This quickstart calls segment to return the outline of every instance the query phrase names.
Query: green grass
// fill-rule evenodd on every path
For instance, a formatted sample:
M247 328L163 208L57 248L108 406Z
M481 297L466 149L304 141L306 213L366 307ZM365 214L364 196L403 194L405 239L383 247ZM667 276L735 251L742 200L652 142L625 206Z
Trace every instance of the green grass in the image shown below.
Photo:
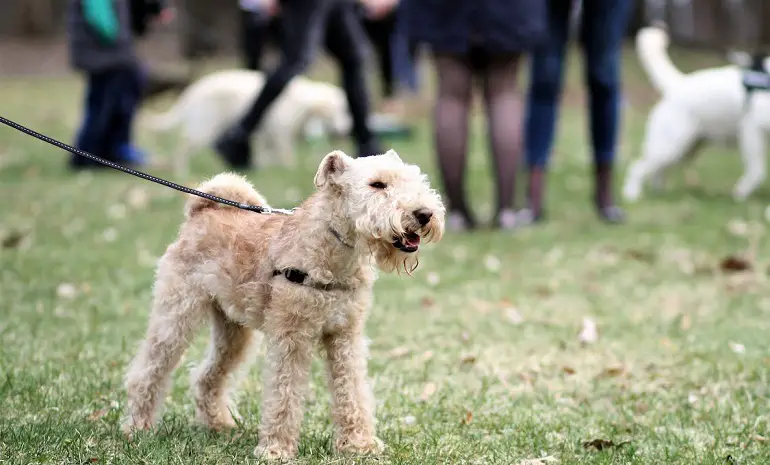
M566 464L709 464L770 462L768 393L770 295L767 291L766 186L745 204L734 204L729 195L742 167L734 149L711 147L691 167L672 171L665 189L628 208L629 223L619 228L600 225L590 207L590 165L579 77L580 61L574 59L549 188L549 223L513 234L484 231L467 235L449 234L441 244L427 248L415 277L383 276L376 285L374 307L366 329L371 340L370 372L378 402L378 433L390 447L379 463L513 463L549 455ZM158 431L127 442L118 430L125 403L121 377L145 328L153 278L153 262L173 239L181 219L182 194L115 172L72 175L63 168L68 155L9 129L0 129L0 310L0 463L107 463L198 464L253 463L261 393L259 356L239 388L238 405L245 421L234 433L214 434L196 427L187 391L189 368L202 357L207 335L202 332L177 372ZM0 82L1 114L69 142L80 111L81 83L75 79L38 78ZM316 360L302 432L299 463L353 463L331 454L332 430L322 365ZM290 207L311 191L314 168L329 146L302 146L303 167L294 171L278 168L254 172L251 179L274 205ZM637 154L647 108L655 98L630 52L625 72L630 103L625 112L621 167ZM469 192L480 215L489 216L492 193L482 120L476 118L469 170ZM421 121L416 140L393 143L404 159L421 164L438 184L428 121ZM211 154L196 157L190 184L223 169ZM718 265L724 257L745 254L754 267L751 272L723 273ZM584 317L597 322L599 341L582 346L577 337ZM138 139L162 158L174 139L153 140L142 132ZM626 444L598 451L585 448L582 443L598 438ZM692 69L704 60L675 54Z

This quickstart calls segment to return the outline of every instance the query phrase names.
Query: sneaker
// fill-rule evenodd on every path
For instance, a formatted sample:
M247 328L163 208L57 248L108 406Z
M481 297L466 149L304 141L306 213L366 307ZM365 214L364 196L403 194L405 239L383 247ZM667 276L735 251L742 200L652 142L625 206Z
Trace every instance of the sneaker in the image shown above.
M141 166L146 165L147 156L145 152L130 144L124 144L119 147L117 153L117 163L124 165Z
M247 133L237 126L225 131L215 142L213 148L232 169L249 169L251 166L251 147L248 133Z

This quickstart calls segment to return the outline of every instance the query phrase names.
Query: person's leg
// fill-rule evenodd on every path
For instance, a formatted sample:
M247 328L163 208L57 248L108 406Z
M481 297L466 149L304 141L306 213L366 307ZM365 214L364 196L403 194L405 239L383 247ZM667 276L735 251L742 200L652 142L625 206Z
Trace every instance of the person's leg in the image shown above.
M448 228L458 230L473 228L476 224L465 200L464 182L466 165L468 133L468 121L471 103L473 79L473 70L470 63L465 57L448 54L437 54L434 58L438 84L438 95L436 100L434 118L434 138L442 180L448 200L449 217L447 224Z
M240 10L241 28L241 51L245 68L256 71L261 69L261 63L264 45L268 31L268 19L264 13Z
M250 136L258 126L264 114L290 81L309 65L322 37L328 13L329 2L312 0L288 0L282 3L282 25L285 36L282 41L282 55L278 67L268 75L264 85L250 107L240 121L223 133L214 143L214 148L232 168L244 169L250 166L251 153Z
M371 46L376 55L377 65L377 70L379 75L382 88L382 96L389 99L393 93L393 81L390 57L390 49L388 27L388 18L382 18L374 20L365 17L361 19L361 24Z
M496 224L503 228L515 228L515 191L516 169L520 158L521 146L522 105L517 86L517 70L520 56L516 54L497 56L487 56L482 71L483 90L488 124L489 145L493 156L497 188Z
M621 93L621 62L622 42L632 5L631 0L593 0L584 2L581 29L581 38L586 60L586 79L590 97L590 124L593 147L595 174L595 203L601 217L610 222L622 222L622 212L614 207L612 192L612 178L620 121Z
M530 67L530 77L525 128L526 159L528 167L528 211L522 218L538 220L542 217L545 174L554 138L562 87L566 44L568 37L571 0L549 0L549 38L546 44L532 53Z
M120 71L111 92L118 94L112 120L113 125L108 136L111 141L111 149L118 162L135 165L143 165L147 159L145 153L137 148L132 143L132 134L134 117L141 101L144 78L144 70L139 65Z
M339 63L341 68L343 86L345 90L353 123L353 134L358 150L358 156L368 156L383 153L380 146L379 142L370 129L368 123L370 112L370 102L365 73L365 51L363 45L365 37L355 5L349 2L340 2L335 4L334 8L329 17L326 38L326 46L330 53Z
M83 119L74 144L77 148L103 158L111 159L111 155L104 142L109 117L107 92L110 77L110 73L88 74ZM102 166L87 158L74 154L70 159L70 167L75 169Z

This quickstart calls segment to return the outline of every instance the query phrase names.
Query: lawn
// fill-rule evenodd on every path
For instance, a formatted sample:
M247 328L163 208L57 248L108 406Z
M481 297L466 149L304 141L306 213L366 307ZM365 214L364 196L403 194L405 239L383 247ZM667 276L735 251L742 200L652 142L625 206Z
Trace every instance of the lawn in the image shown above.
M766 209L770 192L765 186L744 204L735 204L729 194L741 171L739 155L731 148L711 147L688 168L673 170L664 189L627 208L630 222L617 228L599 224L590 206L590 169L578 60L573 60L549 189L549 223L511 234L491 231L447 235L441 243L426 248L414 277L383 275L375 287L375 303L366 329L371 340L370 372L376 396L379 435L388 445L386 456L365 463L421 464L444 463L685 464L770 463L769 386L770 294L767 290L768 254ZM261 396L261 358L257 355L238 390L238 407L245 420L233 433L214 434L195 426L188 388L189 369L203 356L207 334L202 331L177 372L158 431L126 441L118 428L126 405L121 376L146 328L155 260L174 238L182 216L182 194L117 172L71 174L64 169L67 154L5 127L0 130L0 417L0 464L146 463L150 464L253 463ZM81 84L74 78L4 79L0 84L0 114L70 142L80 110ZM327 392L322 363L315 361L297 463L359 463L333 454ZM319 160L331 147L321 142L302 146L300 169L260 169L249 176L275 206L291 207L312 191L312 176ZM655 97L629 49L626 58L627 89L621 167L637 154L647 110ZM476 117L468 187L481 218L491 214L492 187L481 118ZM422 117L414 140L392 142L403 159L420 164L438 185L429 121ZM190 186L224 168L213 155L195 157ZM139 140L161 157L172 148L173 138L157 140L142 132ZM686 69L720 60L679 54L674 59ZM586 323L595 323L598 337L581 341L579 334Z

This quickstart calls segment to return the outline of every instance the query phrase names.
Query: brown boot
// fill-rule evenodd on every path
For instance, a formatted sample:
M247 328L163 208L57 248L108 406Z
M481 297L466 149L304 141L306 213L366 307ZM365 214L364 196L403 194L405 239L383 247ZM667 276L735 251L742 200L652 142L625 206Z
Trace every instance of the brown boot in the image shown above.
M595 194L594 199L598 214L601 219L607 223L612 224L624 223L625 218L623 210L614 205L612 193L613 177L613 163L597 163L595 166Z

